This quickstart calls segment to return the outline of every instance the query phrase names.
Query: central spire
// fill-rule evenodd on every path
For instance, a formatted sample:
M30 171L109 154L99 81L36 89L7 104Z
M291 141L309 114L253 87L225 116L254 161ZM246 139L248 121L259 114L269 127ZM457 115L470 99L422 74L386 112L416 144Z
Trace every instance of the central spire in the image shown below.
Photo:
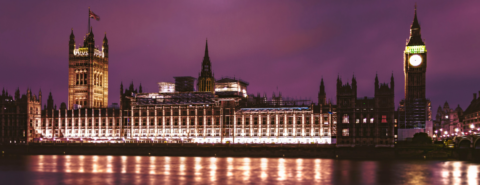
M205 51L204 58L202 64L203 66L201 67L206 68L204 67L210 68L210 61L208 51L208 39L206 42ZM203 71L205 71L204 69Z
M425 45L421 37L421 30L419 22L417 18L417 7L415 3L414 19L411 25L410 32L410 38L407 44L408 46L421 45Z
M211 67L211 63L209 58L208 49L208 40L206 40L205 51L204 59L203 60L201 69L202 69L199 75L197 86L198 87L197 90L203 92L214 92L215 82L214 75L212 72Z
M418 22L417 15L417 6L415 3L415 9L414 18L413 22L411 26L411 29L420 29L420 26Z
M205 54L204 58L205 56L205 58L209 58L208 51L208 40L206 40Z

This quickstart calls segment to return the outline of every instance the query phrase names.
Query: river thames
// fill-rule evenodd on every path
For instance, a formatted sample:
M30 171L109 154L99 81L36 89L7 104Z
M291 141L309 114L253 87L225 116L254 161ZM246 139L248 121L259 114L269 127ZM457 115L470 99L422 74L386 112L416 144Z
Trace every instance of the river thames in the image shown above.
M461 161L401 160L391 161L347 160L300 158L245 158L223 157L174 157L152 156L93 156L71 155L34 155L30 156L6 156L0 157L0 174L1 184L314 184L420 184L465 184L478 185L480 178L480 164Z

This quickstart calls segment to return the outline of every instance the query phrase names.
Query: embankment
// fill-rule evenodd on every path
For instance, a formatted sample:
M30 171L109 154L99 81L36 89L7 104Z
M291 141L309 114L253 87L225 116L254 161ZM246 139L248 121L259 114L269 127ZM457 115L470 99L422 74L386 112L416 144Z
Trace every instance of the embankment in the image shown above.
M0 145L0 149L3 155L141 155L164 156L203 156L232 157L278 157L301 158L328 158L351 159L372 159L376 160L395 159L430 159L447 160L451 159L470 160L479 160L480 156L480 150L470 149L459 150L457 149L448 149L436 147L408 147L382 148L368 147L338 148L333 145L321 145L309 144L305 145L289 144L284 145L254 144L195 144L179 144L137 143L115 144L67 143L47 143L39 144L38 143L27 145Z

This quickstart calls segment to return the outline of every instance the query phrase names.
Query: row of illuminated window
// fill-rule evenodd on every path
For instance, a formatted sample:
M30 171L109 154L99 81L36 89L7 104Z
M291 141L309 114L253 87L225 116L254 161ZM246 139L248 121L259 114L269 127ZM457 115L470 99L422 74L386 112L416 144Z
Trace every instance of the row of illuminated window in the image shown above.
M65 133L68 134L74 134L81 133L79 134L86 133L84 134L91 133L120 133L120 130L87 130L79 129L77 130L66 130ZM55 133L57 134L63 132L58 130L52 131L54 130L36 130L36 133L39 134L48 134Z
M53 121L55 123L55 126L104 126L107 124L111 126L114 124L110 117L109 122L107 123L105 118L101 120L101 124L99 119L94 119L92 122L92 119L78 118L69 119L54 119L52 120L44 118L41 125L36 126L52 126ZM136 126L141 125L147 125L145 124L155 125L155 119L150 119L148 124L146 119L140 119L125 119L125 124L128 125L132 124ZM213 122L211 117L205 117L205 121L202 117L198 117L198 124L201 125L205 124L209 125L213 124L218 125L220 124L220 118L213 118ZM187 125L187 119L173 118L175 119L165 118L165 125L179 125L181 120L182 125ZM242 118L238 118L236 124L243 124L248 125L252 123L257 126L260 123L260 119L255 117L253 120L247 117L242 123ZM267 118L263 118L261 124L266 125L267 123L274 124L284 124L284 117L280 118L276 121L275 117L271 117L270 121L267 120ZM291 124L295 123L293 117L287 117L287 123ZM233 124L228 116L225 120L225 125ZM305 117L304 124L310 124L311 117ZM329 122L328 117L324 117L323 124L328 126ZM302 117L299 117L295 120L297 124L302 124ZM314 117L314 123L319 125L319 117ZM194 125L196 120L192 118L188 121L190 121L190 125ZM162 117L159 117L157 123L163 123ZM119 126L119 120L117 117L116 122L117 126ZM336 121L333 121L335 125ZM60 120L60 125L59 124L59 120Z
M374 123L374 119L373 117L369 118L369 119L365 117L365 118L360 119L356 119L355 122L356 123L360 123L360 120L362 120L361 124L362 123ZM344 114L342 118L342 123L350 123L350 116L348 114ZM387 115L382 115L381 118L381 123L385 123L389 122L387 120ZM369 122L366 121L369 120Z

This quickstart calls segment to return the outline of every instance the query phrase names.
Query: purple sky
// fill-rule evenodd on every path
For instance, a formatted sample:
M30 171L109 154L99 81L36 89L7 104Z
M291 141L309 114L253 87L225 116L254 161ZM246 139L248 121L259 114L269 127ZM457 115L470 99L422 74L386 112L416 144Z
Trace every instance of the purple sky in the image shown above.
M397 104L404 96L403 52L413 18L415 1L305 1L227 1L223 0L209 1L194 1L76 1L0 1L0 85L13 93L18 86L23 94L28 86L36 93L41 88L44 94L52 92L57 105L67 101L68 75L68 44L70 29L74 29L77 45L81 43L87 29L88 6L102 18L99 22L91 20L97 45L101 45L103 35L106 31L110 47L109 104L119 101L119 86L121 81L128 85L132 81L137 85L141 82L146 92L158 91L157 81L173 81L173 76L191 76L198 77L204 52L205 39L208 38L212 68L217 79L223 76L235 76L249 82L248 93L266 92L269 98L277 88L285 96L310 98L316 102L321 76L325 79L327 98L335 100L335 86L337 75L350 82L353 73L358 79L358 97L374 96L374 77L377 72L380 82L388 82L393 71L396 85L395 100ZM418 2L418 16L428 51L427 96L432 100L434 111L447 100L452 108L459 104L465 110L472 99L472 94L479 91L480 47L480 1L435 1Z

